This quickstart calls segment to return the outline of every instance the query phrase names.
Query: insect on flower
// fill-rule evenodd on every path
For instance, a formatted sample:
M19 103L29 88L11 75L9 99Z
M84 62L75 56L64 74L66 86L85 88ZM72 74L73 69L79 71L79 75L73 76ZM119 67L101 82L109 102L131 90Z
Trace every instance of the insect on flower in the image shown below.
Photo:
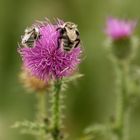
M23 61L23 65L30 71L32 75L36 76L38 78L47 82L50 80L59 79L70 76L76 71L78 70L78 66L81 61L82 48L80 43L79 34L78 30L76 25L70 22L58 22L51 24L53 23L46 21L42 21L44 22L32 24L34 25L32 26L38 28L32 28L30 33L26 32L24 37L23 37L21 46L23 45L23 47L19 46L18 51L19 52L21 56ZM28 43L30 39L31 41L32 36L34 37L35 35L35 40L33 37L33 47L28 47ZM26 37L29 33L30 35Z
M33 27L27 28L25 30L25 34L20 38L22 38L21 43L22 46L33 47L34 46L34 42L40 37L39 29L37 27L31 26Z
M62 25L59 25L61 26L56 29L59 31L60 31L60 37L58 39L58 47L62 48L62 50L67 51L67 52L72 50L72 49L77 47L78 46L80 42L80 38L78 28L77 30L77 25L71 22L66 22Z

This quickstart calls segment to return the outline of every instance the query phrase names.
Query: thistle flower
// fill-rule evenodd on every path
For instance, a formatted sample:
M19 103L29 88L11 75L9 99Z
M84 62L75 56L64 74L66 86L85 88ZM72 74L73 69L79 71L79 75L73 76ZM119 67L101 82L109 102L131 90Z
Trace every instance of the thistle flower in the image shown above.
M36 91L40 93L44 92L45 91L50 89L51 87L51 82L47 83L45 81L41 80L35 76L31 74L31 72L27 69L24 67L22 67L22 70L19 76L20 78L20 80L24 87L29 91Z
M108 46L111 46L113 54L117 57L118 60L129 60L133 58L136 44L135 37L133 35L134 30L136 26L136 22L131 20L131 21L122 20L114 18L110 18L107 20L105 32L109 38L110 39L108 43L109 43Z
M136 22L134 21L129 21L121 20L114 18L110 18L107 20L106 27L105 31L107 35L108 36L112 39L115 40L117 40L125 38L129 38L133 33L136 26Z
M39 39L35 40L35 42L33 45L33 47L20 47L18 50L18 51L22 57L23 62L25 67L30 70L32 74L43 80L47 81L51 79L58 79L62 78L66 76L70 76L77 68L79 63L80 63L80 58L82 50L81 49L80 44L75 48L68 52L66 52L59 47L61 46L58 46L58 40L60 36L60 32L56 29L65 22L62 21L55 24L49 23L50 22L45 22L42 24L37 24L33 26L35 26L39 29L40 37Z

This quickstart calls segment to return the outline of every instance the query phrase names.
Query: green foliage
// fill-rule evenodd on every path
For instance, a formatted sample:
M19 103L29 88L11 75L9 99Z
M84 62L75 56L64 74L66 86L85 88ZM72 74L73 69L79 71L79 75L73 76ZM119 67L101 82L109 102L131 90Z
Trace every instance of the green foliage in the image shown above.
M26 121L21 122L17 122L11 127L14 128L20 129L20 132L23 134L29 134L36 135L40 135L40 136L44 134L45 131L48 131L48 129L45 124L41 123L43 124L35 122L31 122L26 120Z
M78 24L83 45L85 52L85 57L84 61L81 65L80 70L85 76L78 81L77 88L72 85L68 88L68 99L66 100L67 108L67 120L66 118L67 129L71 131L70 134L71 140L81 132L86 126L92 122L105 122L108 117L115 112L115 107L116 91L114 91L115 87L115 73L112 62L108 58L104 45L104 31L105 19L109 16L124 17L126 18L139 19L140 15L139 0L69 0L71 1L63 0L59 1L53 0L40 1L14 0L0 0L0 19L1 17L0 28L1 32L0 37L0 133L0 139L5 140L35 140L28 135L19 135L17 130L13 129L9 129L10 124L11 124L20 118L22 120L25 118L31 120L34 118L35 110L35 98L33 94L26 94L19 82L18 77L21 61L17 53L17 43L20 39L20 35L23 34L25 28L36 20L43 20L45 16L51 18L55 17L62 18L66 21L72 21ZM130 140L140 140L140 134L139 132L140 128L140 110L139 97L133 94L130 98L135 98L137 101L137 105L135 102L135 109L132 114L131 125ZM130 86L135 93L139 95L139 84L133 85L130 80ZM140 61L139 48L138 48L136 57L133 62L135 64L140 65ZM136 34L140 35L139 24L136 30Z
M89 139L91 140L97 137L98 136L105 136L109 133L111 133L111 130L109 126L100 124L95 124L95 125L88 127L85 131L85 135L86 135L91 138Z

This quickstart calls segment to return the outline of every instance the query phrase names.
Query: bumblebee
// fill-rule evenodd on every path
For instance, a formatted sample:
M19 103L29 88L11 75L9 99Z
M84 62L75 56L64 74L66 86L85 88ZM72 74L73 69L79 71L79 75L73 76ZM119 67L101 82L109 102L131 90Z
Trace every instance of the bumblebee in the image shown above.
M59 31L60 31L60 37L58 39L58 47L63 49L64 51L68 52L72 50L72 49L77 47L78 46L80 42L80 38L78 28L77 30L77 25L71 22L65 22L65 23L56 29Z
M22 46L33 47L34 43L40 36L39 29L37 27L33 27L32 25L32 27L25 29L25 34L21 37L22 41L21 39L21 44Z

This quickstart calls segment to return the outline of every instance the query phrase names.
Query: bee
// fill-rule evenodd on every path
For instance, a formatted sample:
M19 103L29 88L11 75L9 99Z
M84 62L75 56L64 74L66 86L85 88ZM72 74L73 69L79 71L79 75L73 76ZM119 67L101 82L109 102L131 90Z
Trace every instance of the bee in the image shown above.
M40 36L39 29L37 27L33 27L33 26L29 28L26 28L25 30L25 34L21 37L22 41L21 39L21 44L22 46L33 47L34 43Z
M78 28L77 30L77 25L71 22L65 22L65 23L56 29L59 31L60 31L60 37L58 39L58 47L62 48L64 51L68 52L72 50L72 49L77 47L78 46L80 42L80 38Z

